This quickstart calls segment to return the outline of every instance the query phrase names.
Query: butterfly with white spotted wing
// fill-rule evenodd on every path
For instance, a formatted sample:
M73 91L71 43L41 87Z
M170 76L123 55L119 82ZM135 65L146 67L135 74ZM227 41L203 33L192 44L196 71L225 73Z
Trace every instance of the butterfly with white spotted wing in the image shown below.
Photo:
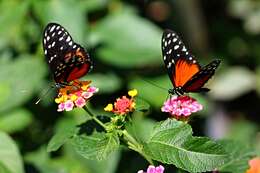
M66 85L70 82L79 78L87 74L92 67L92 62L88 53L79 44L75 43L70 35L65 28L60 25L56 23L50 23L44 28L43 41L43 48L46 59L49 66L53 74L56 85Z
M171 81L173 85L173 89L169 89L169 93L172 94L182 95L186 93L193 92L206 92L210 90L203 87L208 80L214 75L216 69L219 65L221 61L217 59L212 61L207 66L201 67L198 62L193 55L189 52L180 38L174 31L169 30L165 30L162 37L162 52L164 63Z

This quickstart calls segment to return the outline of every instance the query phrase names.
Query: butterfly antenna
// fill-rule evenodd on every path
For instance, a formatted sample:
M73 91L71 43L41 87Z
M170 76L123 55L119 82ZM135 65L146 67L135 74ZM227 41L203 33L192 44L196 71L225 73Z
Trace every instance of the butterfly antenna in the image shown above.
M141 79L148 83L159 88L163 90L167 90L168 92L168 89L158 85L150 81L143 79Z
M48 95L51 90L55 88L55 85L50 85L50 87L49 87L43 91L35 103L36 104L37 104L44 98Z

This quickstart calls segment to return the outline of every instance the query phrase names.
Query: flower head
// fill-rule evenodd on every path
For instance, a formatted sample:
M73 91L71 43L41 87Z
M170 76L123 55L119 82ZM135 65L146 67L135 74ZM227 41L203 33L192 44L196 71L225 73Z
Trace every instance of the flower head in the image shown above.
M160 165L156 167L152 165L150 165L147 169L147 171L145 172L143 170L139 170L138 173L162 173L164 172L164 167L161 165Z
M202 110L203 106L197 102L194 98L187 96L175 96L165 101L163 106L161 109L162 112L166 112L171 113L169 114L177 119L181 118L185 118L189 117L192 113Z
M81 108L86 105L87 101L94 95L94 93L98 92L98 88L91 86L88 85L92 82L88 81L82 81L76 80L78 81L74 81L70 86L65 86L64 88L60 88L58 94L57 98L55 98L55 101L58 105L58 109L56 110L59 112L66 110L64 111L69 111L73 110L74 107L78 107Z
M116 100L113 105L111 103L107 105L104 109L105 111L112 112L118 115L124 115L130 112L133 112L135 108L135 101L134 96L138 95L137 94L137 90L136 89L128 91L128 96L129 94L130 98L126 96L122 96L121 98L116 99Z

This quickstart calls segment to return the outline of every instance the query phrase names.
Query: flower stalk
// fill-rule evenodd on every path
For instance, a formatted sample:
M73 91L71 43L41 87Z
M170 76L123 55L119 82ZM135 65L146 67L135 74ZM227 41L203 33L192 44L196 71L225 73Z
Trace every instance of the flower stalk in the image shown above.
M93 120L101 126L107 131L107 126L94 115L87 107L88 106L84 106L83 108Z

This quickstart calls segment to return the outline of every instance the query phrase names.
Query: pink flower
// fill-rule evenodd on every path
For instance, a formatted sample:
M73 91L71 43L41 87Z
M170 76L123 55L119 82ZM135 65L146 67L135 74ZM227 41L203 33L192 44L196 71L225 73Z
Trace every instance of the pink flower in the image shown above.
M86 105L86 102L84 98L80 97L77 97L79 98L75 101L75 105L80 108L81 108Z
M87 92L91 93L95 93L98 92L98 88L92 86L88 88L87 91Z
M58 107L57 111L60 112L64 111L65 109L65 103L60 103L58 106Z
M150 165L147 169L147 171L145 172L143 170L139 170L138 173L162 173L164 172L164 167L161 165L160 165L156 167L152 165Z
M90 98L93 94L94 93L88 92L83 92L81 95L82 97L86 99Z
M68 99L65 103L65 107L64 107L66 111L71 111L73 109L74 105L73 101L69 100Z
M162 112L167 112L169 113L177 119L183 117L189 117L192 113L197 112L203 109L203 106L197 102L194 98L187 96L175 96L165 101L165 102L162 108L161 109Z

